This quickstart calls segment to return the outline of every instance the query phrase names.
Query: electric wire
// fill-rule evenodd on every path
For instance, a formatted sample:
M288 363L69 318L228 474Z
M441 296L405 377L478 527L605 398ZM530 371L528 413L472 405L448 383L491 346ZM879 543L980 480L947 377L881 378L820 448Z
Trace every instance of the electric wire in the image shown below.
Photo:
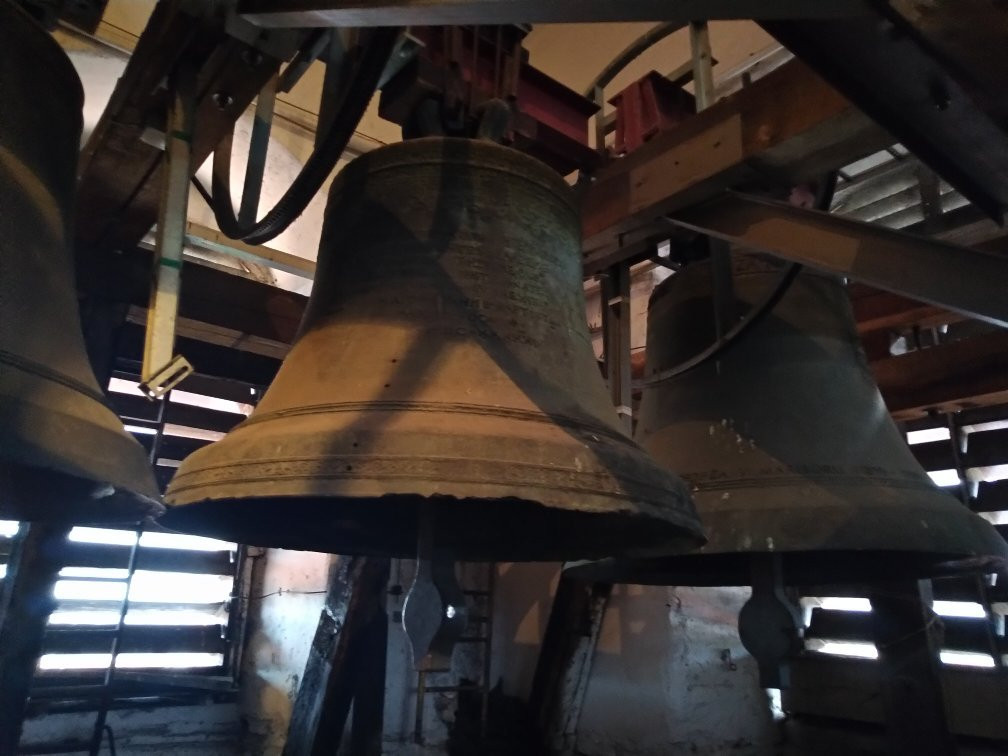
M323 140L317 146L285 193L264 217L252 224L243 227L236 215L230 189L230 173L233 130L226 135L214 152L212 182L210 192L197 179L192 180L198 192L211 206L218 226L226 236L254 245L266 243L284 231L304 210L319 190L343 154L376 89L386 65L393 53L401 30L397 27L381 27L374 30L357 63L354 74Z
M803 266L799 264L790 264L783 273L777 284L760 303L756 305L740 320L707 348L675 366L635 382L639 386L648 387L664 382L689 371L724 353L728 349L743 335L772 311L787 292Z
M683 374L723 354L747 332L769 314L783 298L804 267L798 263L791 263L784 270L777 284L759 303L755 305L733 326L707 348L690 358L669 369L664 370L635 382L635 386L648 387L664 382ZM826 211L831 206L837 180L837 172L831 172L819 188L814 204L817 209Z

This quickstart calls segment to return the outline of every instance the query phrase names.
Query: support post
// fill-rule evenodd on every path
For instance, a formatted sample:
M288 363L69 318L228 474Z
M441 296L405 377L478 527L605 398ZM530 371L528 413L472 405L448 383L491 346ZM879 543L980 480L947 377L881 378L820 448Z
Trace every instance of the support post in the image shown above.
M21 523L7 566L0 603L0 756L12 756L17 753L31 684L42 647L43 636L49 615L54 608L53 587L62 566L61 551L70 529L70 524Z
M732 326L735 316L735 308L730 250L730 245L723 241L709 236L707 241L711 262L711 269L716 336L720 339ZM705 110L714 104L713 61L707 21L694 21L689 24L692 70L696 108L697 112Z
M601 280L602 312L602 325L604 341L604 356L607 378L611 397L627 434L632 434L632 386L630 353L631 345L630 272L628 263L621 263L611 267Z
M714 102L714 90L712 68L712 54L707 21L694 21L689 23L689 31L693 72L694 95L698 112L707 109Z
M165 156L164 177L156 230L155 271L149 306L142 369L141 388L152 398L159 398L193 369L182 359L174 356L175 330L181 287L181 274L191 170L191 148L196 102L196 70L183 62L173 77L172 96L165 134Z
M385 600L389 575L389 561L385 559L356 557L342 558L330 577L328 590L292 714L284 756L320 756L337 753L352 703L356 703L351 736L353 756L369 756L380 753L385 677L384 673L385 643L379 643L378 623L382 624L387 634Z
M385 611L384 598L389 577L388 560L378 560L384 563L384 575L375 575L374 594L375 606L367 625L362 631L360 640L353 652L357 662L357 669L350 737L350 756L381 756L384 716L387 646L389 619Z
M533 682L530 705L548 753L560 756L569 756L574 753L578 723L589 679L596 646L612 588L611 584L600 583L590 584L561 576L542 644Z
M940 622L932 610L932 592L930 580L878 584L872 587L871 600L873 633L882 670L884 708L886 716L888 752L894 754L933 754L937 756L952 756L957 753L956 743L950 732L940 673L939 651L941 639Z

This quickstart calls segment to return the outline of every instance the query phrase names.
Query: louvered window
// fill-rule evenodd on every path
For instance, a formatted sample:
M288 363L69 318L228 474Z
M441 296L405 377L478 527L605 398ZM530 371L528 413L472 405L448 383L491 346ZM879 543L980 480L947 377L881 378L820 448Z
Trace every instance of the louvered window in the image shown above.
M142 703L187 703L210 696L217 700L233 696L239 641L242 548L233 543L152 529L145 531L75 526L68 536L61 560L63 567L54 588L56 607L49 620L31 694L31 712L97 709L103 695L124 600L128 594L111 689L114 707ZM135 377L119 372L110 382L110 401L126 426L152 454L162 488L187 454L219 437L247 415L258 391L247 384L197 377L186 382L200 391L173 391L164 406L145 400L136 387ZM0 523L0 552L5 562L19 523L4 521ZM129 569L135 548L134 571Z
M871 607L866 586L832 586L801 597L805 626L805 654L796 667L797 688L784 697L791 713L877 721L881 713L878 697L879 675L871 667L877 666L878 651L873 642ZM1008 532L1008 406L962 411L950 417L939 416L907 424L907 439L913 453L935 482L990 522L1005 536ZM954 577L933 579L933 610L944 631L940 655L950 702L1000 698L1000 681L1008 663L1008 638L1005 631L1008 612L1008 584L1001 575ZM953 725L960 734L991 738L1004 737L988 717L972 716L968 706L954 712Z

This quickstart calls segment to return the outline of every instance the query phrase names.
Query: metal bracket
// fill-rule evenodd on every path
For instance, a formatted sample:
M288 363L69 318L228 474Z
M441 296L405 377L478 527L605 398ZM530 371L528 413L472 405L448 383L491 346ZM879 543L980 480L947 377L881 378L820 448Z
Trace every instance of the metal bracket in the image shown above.
M395 50L389 60L379 80L377 89L383 88L385 84L393 78L418 55L420 50L426 46L424 42L407 31L400 36L396 45Z
M194 372L193 366L182 355L176 355L164 366L143 379L138 385L141 390L150 400L159 400L184 379Z

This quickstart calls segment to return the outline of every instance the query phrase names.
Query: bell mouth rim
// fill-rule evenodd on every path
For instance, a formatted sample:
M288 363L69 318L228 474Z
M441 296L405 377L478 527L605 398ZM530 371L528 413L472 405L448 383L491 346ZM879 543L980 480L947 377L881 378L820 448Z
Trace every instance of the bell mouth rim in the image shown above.
M369 497L284 496L206 499L185 504L169 504L158 524L171 530L220 538L263 547L370 556L416 558L420 512L433 512L436 545L452 552L458 561L533 561L552 562L617 554L629 556L690 551L705 540L689 517L673 510L666 519L643 513L559 509L521 497L465 497L444 495L390 494Z
M579 219L580 211L571 187L558 172L537 158L514 148L488 141L458 137L433 137L416 138L388 144L358 156L334 177L330 191L330 199L344 192L353 173L362 171L371 176L406 167L427 166L462 165L483 171L498 173L519 179L550 192L552 196L559 200ZM523 162L536 171L536 176L517 171L504 164L477 162L467 156L433 151L436 145L464 147L467 152L480 153L505 157L512 163Z
M40 521L81 525L127 525L162 515L165 509L160 497L111 482L74 474L49 467L26 465L0 460L0 494L4 502L0 507L0 516L28 522ZM51 499L59 499L58 503L47 503Z
M32 471L37 475L56 476L87 482L94 486L107 486L124 495L128 494L161 507L161 497L152 466L142 445L125 430L120 419L104 402L94 402L86 414L75 414L67 411L67 406L54 401L43 407L0 389L0 398L4 411L0 413L0 442L10 442L11 452L6 445L0 455L0 471L4 468ZM88 437L91 441L87 448L81 445L53 445L52 439L65 436L79 439ZM37 436L32 438L14 430L15 424L22 425L30 421ZM52 382L60 392L72 392L73 400L77 401L78 392L61 382ZM92 448L101 450L101 454L88 454Z

